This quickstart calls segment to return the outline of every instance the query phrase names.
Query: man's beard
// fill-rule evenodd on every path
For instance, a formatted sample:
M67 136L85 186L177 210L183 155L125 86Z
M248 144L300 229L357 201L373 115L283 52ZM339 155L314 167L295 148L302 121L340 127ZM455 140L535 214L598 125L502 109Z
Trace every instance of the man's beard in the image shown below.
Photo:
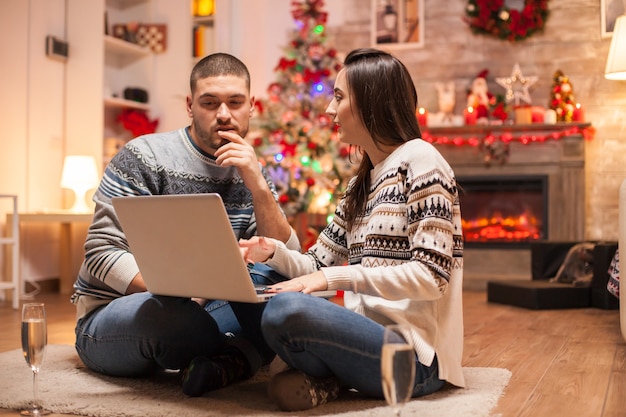
M200 127L200 124L194 123L195 134L199 142L206 147L212 150L217 150L221 146L223 141L220 137L215 137L218 135L213 135L211 132Z

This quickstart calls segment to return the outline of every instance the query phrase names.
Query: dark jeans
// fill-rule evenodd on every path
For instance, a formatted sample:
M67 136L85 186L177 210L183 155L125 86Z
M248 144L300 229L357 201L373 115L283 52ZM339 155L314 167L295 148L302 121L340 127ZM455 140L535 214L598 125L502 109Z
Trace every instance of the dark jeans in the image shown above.
M262 325L263 333L270 347L289 365L309 375L317 377L327 377L335 375L345 386L356 389L363 394L378 398L383 398L381 379L381 353L383 341L384 326L370 319L324 299L300 293L289 292L279 294L270 300L263 315ZM438 378L438 364L436 357L431 366L424 366L415 355L416 369L413 397L425 395L438 390L446 383Z
M204 308L187 298L160 296L145 292L121 297L97 309L78 321L75 331L77 352L86 366L95 371L106 374L120 376L136 376L145 375L159 369L183 369L196 356L214 356L224 348L226 337L224 333L229 332L249 341L261 356L264 363L269 363L275 355L264 341L260 327L261 317L266 304L230 303L215 301L208 303ZM264 265L258 263L250 270L252 281L261 284L269 284L286 279Z

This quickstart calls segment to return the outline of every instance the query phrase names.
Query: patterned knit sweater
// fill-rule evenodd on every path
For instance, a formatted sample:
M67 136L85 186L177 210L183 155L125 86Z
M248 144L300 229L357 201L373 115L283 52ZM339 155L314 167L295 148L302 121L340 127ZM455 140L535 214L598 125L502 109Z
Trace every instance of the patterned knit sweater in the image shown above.
M412 334L404 336L412 343L421 363L429 366L437 353L439 368L439 377L457 386L464 386L462 367L463 330L462 297L463 245L460 208L456 182L452 169L434 147L419 139L406 142L372 170L369 196L364 216L349 233L345 227L343 201L339 203L333 220L320 235L315 245L305 254L290 250L280 243L268 264L287 276L295 277L321 269L328 280L328 289L345 290L345 307L385 325L392 322L411 324Z
M85 245L85 259L80 269L78 278L74 285L75 293L72 299L77 305L78 318L94 308L124 294L129 284L139 271L111 203L112 198L118 196L217 193L221 195L234 231L237 238L249 238L255 234L256 226L251 193L245 186L235 167L223 167L216 165L214 157L205 153L193 143L186 128L175 131L142 136L131 141L117 153L107 167L99 187L94 196L96 206L92 224L89 229ZM294 249L300 247L294 233L288 243ZM269 175L263 173L276 199L277 194Z

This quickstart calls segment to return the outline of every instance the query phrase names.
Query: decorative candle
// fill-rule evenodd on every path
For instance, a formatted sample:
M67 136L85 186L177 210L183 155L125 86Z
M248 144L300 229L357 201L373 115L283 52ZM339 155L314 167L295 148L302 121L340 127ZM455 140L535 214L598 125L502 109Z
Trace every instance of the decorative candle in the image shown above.
M548 109L545 111L544 118L544 123L547 124L556 124L557 120L557 115L555 110L553 109Z
M575 107L572 114L572 121L577 122L584 122L585 120L585 113L580 103L576 103Z
M417 119L418 119L418 123L420 127L424 127L427 126L428 115L428 111L424 108L423 107L419 107L416 113Z
M477 113L473 107L469 106L464 110L465 122L466 125L475 125L477 122Z
M531 109L531 115L532 123L544 123L545 110L543 107L539 106L532 106Z
M528 124L532 123L531 108L528 106L522 106L524 107L519 107L515 108L515 123L518 124Z

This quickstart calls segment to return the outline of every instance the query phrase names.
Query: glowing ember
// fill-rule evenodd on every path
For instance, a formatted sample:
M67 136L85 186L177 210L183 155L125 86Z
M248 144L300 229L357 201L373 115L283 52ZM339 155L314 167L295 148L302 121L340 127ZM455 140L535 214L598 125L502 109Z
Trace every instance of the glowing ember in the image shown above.
M533 240L537 240L541 238L541 226L536 217L528 213L523 213L518 216L503 216L500 212L495 212L488 218L484 217L480 218L467 220L463 219L462 222L463 231L466 242L491 242L495 241L516 242Z

